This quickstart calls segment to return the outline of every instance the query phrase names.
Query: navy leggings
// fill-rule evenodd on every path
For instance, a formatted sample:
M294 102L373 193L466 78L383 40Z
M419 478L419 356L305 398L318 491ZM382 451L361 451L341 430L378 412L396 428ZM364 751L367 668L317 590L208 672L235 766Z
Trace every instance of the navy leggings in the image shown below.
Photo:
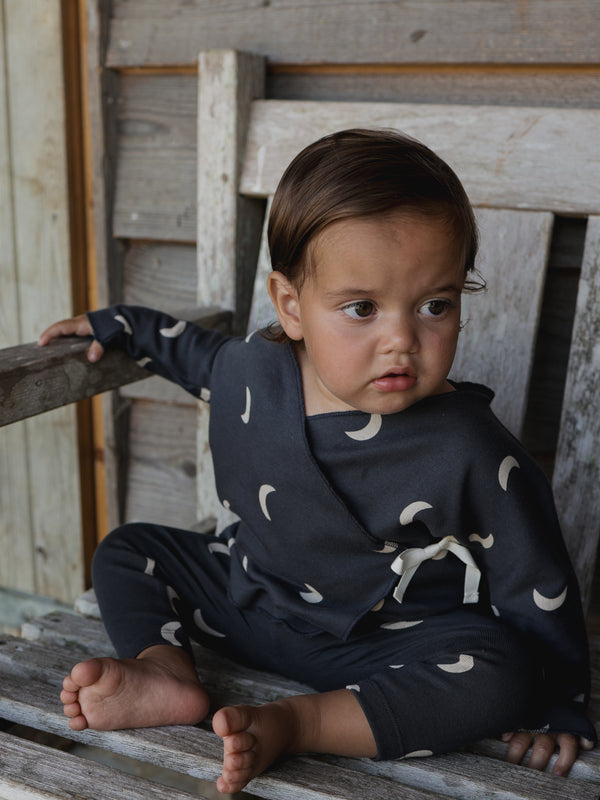
M119 657L133 657L150 646L167 643L185 648L192 656L190 638L248 665L273 671L312 686L317 692L349 687L356 695L372 729L378 748L378 758L389 759L412 755L427 755L456 749L480 739L524 726L535 712L535 687L542 673L521 637L497 619L466 609L426 619L409 627L383 627L376 611L345 642L325 632L301 633L290 622L269 617L263 611L237 608L228 597L229 561L228 547L224 538L147 524L127 524L112 532L99 546L93 565L94 585L106 628Z

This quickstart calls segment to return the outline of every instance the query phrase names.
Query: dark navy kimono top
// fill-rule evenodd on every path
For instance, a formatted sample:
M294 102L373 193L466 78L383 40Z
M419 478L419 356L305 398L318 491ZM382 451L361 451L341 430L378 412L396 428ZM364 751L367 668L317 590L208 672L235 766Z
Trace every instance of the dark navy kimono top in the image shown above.
M106 347L119 347L151 371L174 381L210 404L210 441L219 498L239 519L222 534L231 542L230 596L235 604L260 608L273 617L292 620L308 634L321 630L347 639L359 624L385 605L384 626L415 625L428 616L474 607L499 617L534 641L544 664L548 703L540 727L553 731L571 731L595 740L595 733L584 712L589 690L587 642L577 582L563 541L549 484L536 464L490 410L491 392L478 384L457 384L456 391L427 398L396 414L382 416L350 411L305 417L300 374L292 346L272 342L257 332L244 339L227 337L147 308L120 306L88 314L96 338Z

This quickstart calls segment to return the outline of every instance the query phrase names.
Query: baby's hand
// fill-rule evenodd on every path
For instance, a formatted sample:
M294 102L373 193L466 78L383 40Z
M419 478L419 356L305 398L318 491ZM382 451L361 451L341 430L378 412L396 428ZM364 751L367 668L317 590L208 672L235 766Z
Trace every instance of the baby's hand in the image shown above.
M577 758L580 745L583 750L589 750L593 748L593 743L582 737L578 738L571 734L535 734L527 732L515 732L502 735L502 740L509 743L506 761L518 765L533 742L532 751L528 766L541 771L545 769L558 744L559 754L552 771L554 775L561 776L567 775Z
M71 319L62 320L51 325L41 334L38 340L38 345L43 346L47 345L52 339L62 336L93 336L93 330L89 321L86 315L82 314ZM87 355L89 361L94 362L98 361L104 353L104 349L100 343L94 340L89 349Z

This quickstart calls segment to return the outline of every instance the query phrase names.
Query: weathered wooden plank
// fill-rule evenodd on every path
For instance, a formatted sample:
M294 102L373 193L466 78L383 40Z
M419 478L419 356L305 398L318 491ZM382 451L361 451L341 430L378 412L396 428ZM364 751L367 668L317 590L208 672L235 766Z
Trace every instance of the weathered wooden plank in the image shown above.
M459 380L469 380L489 385L496 393L492 408L514 435L520 436L527 406L528 391L535 347L553 219L552 214L486 209L477 209L477 219L482 237L477 267L488 284L485 293L463 294L462 320L465 326L460 335L456 358L450 376Z
M196 50L214 47L232 47L262 54L277 62L292 63L378 62L395 63L595 63L599 61L600 45L597 37L599 10L594 0L530 0L525 4L514 0L492 3L481 0L365 0L349 3L338 0L222 0L217 4L208 0L136 0L117 0L113 4L108 64L114 66L194 63Z
M475 205L584 214L595 211L598 205L597 186L600 181L600 154L593 144L600 122L600 111L589 109L567 109L478 106L455 106L420 104L256 101L253 105L241 186L242 193L266 197L273 193L284 169L300 149L326 133L350 127L390 127L400 129L430 146L455 169Z
M65 110L60 2L38 0L25 4L8 0L4 4L4 21L6 28L6 51L3 66L6 70L10 114L8 119L11 170L10 177L19 328L13 330L13 344L33 338L39 330L41 317L58 318L71 315L69 215L65 132ZM31 537L32 546L27 563L15 561L10 564L12 586L29 589L67 601L72 600L83 588L83 570L77 428L74 408L64 408L47 417L29 420L24 427L27 480L14 489L28 494L30 531L24 537ZM20 525L7 533L8 537L18 537ZM35 577L34 587L29 584L32 566ZM33 29L37 31L35 39L30 36Z
M32 592L36 589L33 549L27 458L27 439L25 426L17 426L1 432L0 440L0 540L3 556L0 560L0 584ZM0 209L0 240L3 244L0 250L0 296L2 300L2 312L0 316L0 348L21 340L20 330L16 259L11 183L12 170L10 152L8 105L9 99L5 68L0 66ZM3 13L0 17L0 65L6 65L4 18ZM20 527L22 533L14 535Z
M264 211L263 204L241 197L238 190L246 139L251 102L264 94L264 62L262 58L230 51L209 51L199 55L198 110L198 212L197 245L198 269L198 296L203 302L234 310L234 329L241 333L246 327Z
M600 439L600 417L597 406L600 381L600 216L589 217L566 384L553 486L566 540L579 579L584 600L589 602L600 529L600 494L597 489L600 484L600 461L598 457L598 443Z
M552 67L543 69L521 65L508 65L502 66L454 64L450 67L437 64L380 65L362 66L349 64L308 66L279 64L268 67L266 97L273 99L314 100L327 101L374 101L424 103L545 106L581 108L599 108L600 100L597 90L600 70L597 66Z
M88 362L85 354L89 343L87 339L67 337L52 341L42 349L36 344L21 345L0 350L0 426L100 393L115 388L124 383L148 377L148 373L136 365L120 352L109 350L100 361L93 365ZM231 313L206 309L198 311L179 314L182 318L191 319L207 327L227 327Z
M197 101L196 92L189 92L189 76L150 75L146 76L123 76L120 80L118 154L114 206L113 226L115 236L187 241L194 241L196 236L196 123Z
M141 797L159 800L189 800L206 796L197 792L191 793L158 784L139 776L132 776L113 768L4 733L0 732L0 797L4 800L62 800L66 797L88 798L96 800L113 800L117 796L125 800L137 800Z
M196 497L196 441L197 403L191 406L168 406L163 403L138 401L132 404L130 422L128 477L125 521L150 520L154 523L170 525L186 529L192 527L197 520Z
M146 241L133 241L128 248L124 263L123 290L123 301L128 304L159 308L173 314L177 309L193 307L196 303L197 295L197 259L195 246ZM204 301L201 305L206 305L208 301Z

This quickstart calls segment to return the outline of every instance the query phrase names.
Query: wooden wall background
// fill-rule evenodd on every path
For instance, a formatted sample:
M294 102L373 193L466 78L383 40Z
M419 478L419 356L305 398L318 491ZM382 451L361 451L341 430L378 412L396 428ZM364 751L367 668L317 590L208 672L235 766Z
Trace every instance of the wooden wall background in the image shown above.
M63 70L63 23L60 0L0 0L0 347L36 340L42 329L53 320L72 314L71 248L67 151L67 110L65 106L65 74ZM68 407L3 428L0 433L0 586L71 602L84 587L83 544L76 408Z
M600 103L600 6L593 0L419 0L218 0L90 0L86 3L89 53L90 117L95 144L95 197L103 200L96 212L96 261L100 304L121 300L174 310L197 304L196 252L196 173L197 51L229 46L268 57L267 97L300 99L371 100L507 105L597 107ZM115 521L118 497L124 519L146 518L188 527L211 509L196 496L196 409L186 396L148 380L123 391L116 402L119 421L129 419L129 432L110 433L105 454L109 503L107 525ZM528 415L526 442L550 471L561 404L561 377L564 372L586 222L583 218L558 218L555 225L542 324ZM97 143L104 143L100 163Z

